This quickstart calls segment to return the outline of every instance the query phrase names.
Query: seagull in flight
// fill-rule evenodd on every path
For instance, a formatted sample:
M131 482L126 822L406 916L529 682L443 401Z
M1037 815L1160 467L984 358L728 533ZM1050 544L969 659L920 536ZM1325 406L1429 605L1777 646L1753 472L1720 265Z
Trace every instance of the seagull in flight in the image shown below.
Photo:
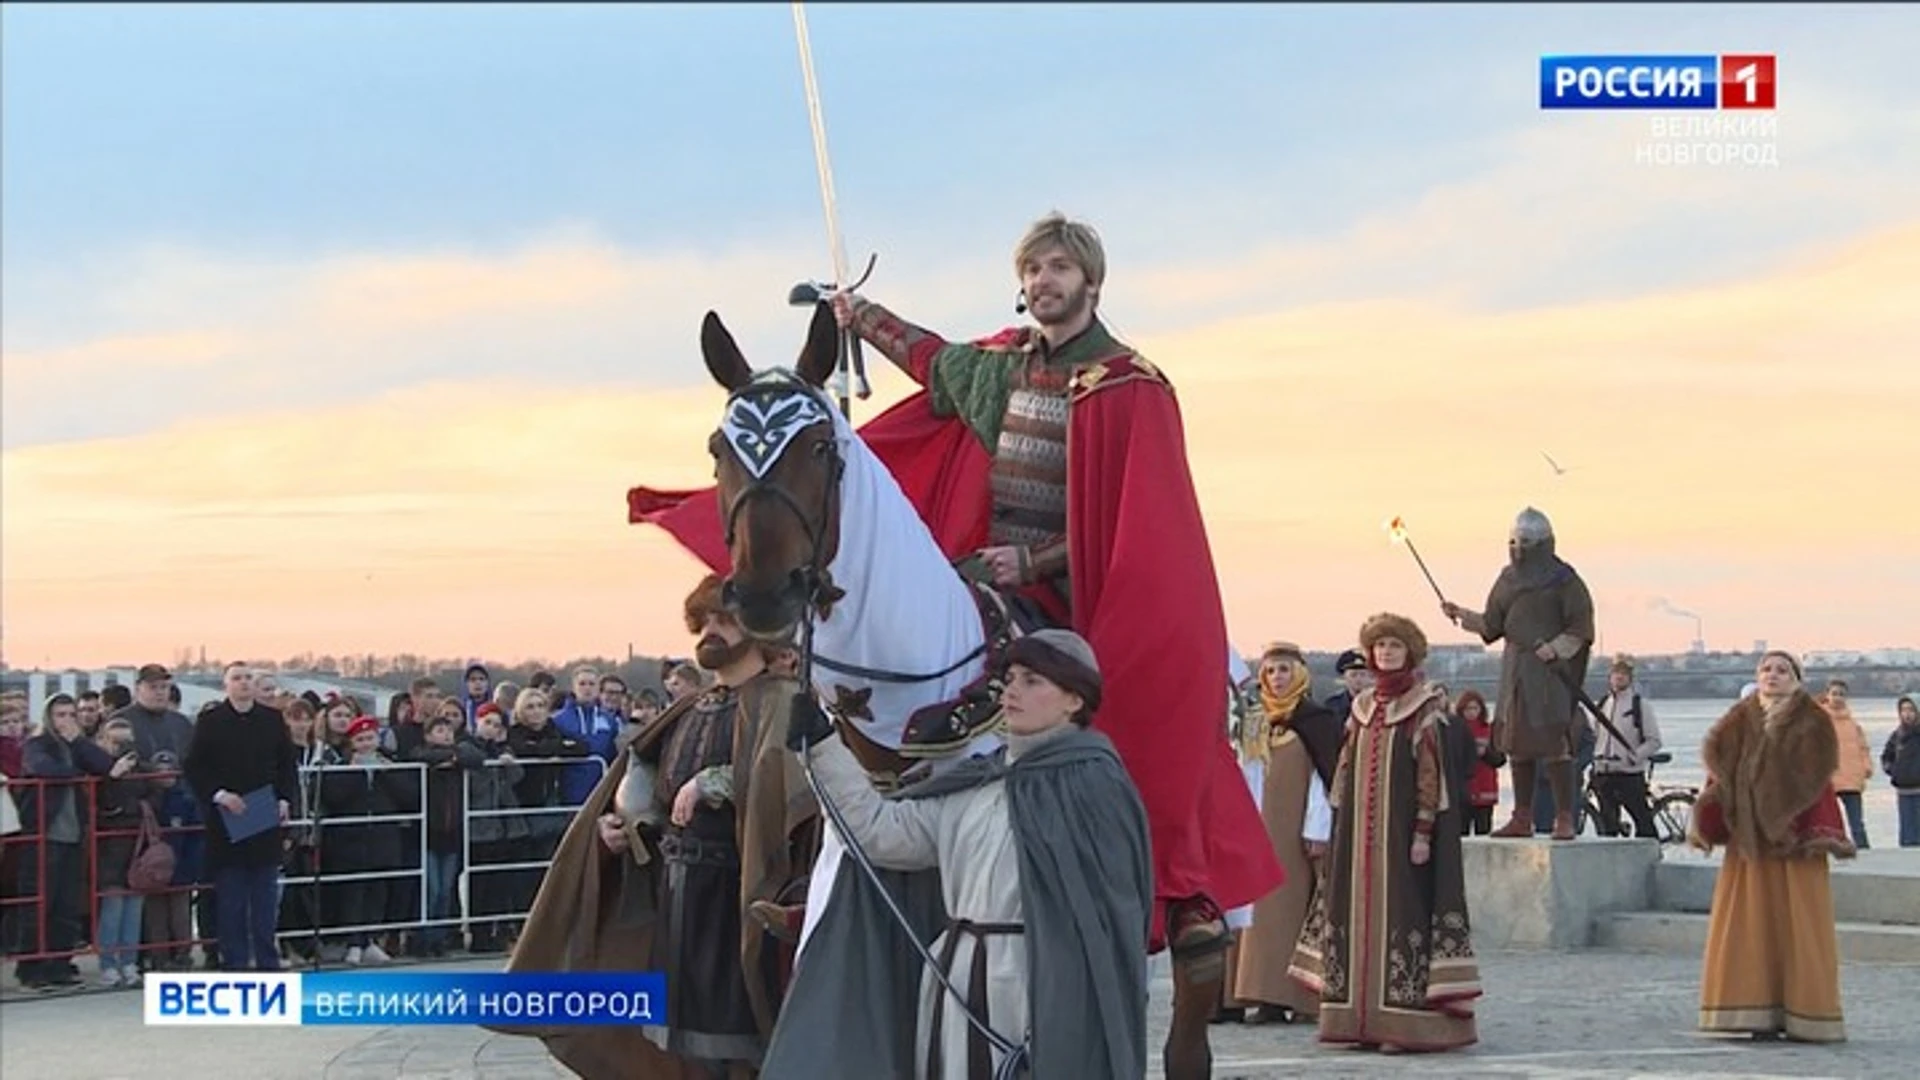
M1553 470L1556 476L1564 475L1574 467L1563 467L1558 463L1545 451L1541 449L1540 453Z

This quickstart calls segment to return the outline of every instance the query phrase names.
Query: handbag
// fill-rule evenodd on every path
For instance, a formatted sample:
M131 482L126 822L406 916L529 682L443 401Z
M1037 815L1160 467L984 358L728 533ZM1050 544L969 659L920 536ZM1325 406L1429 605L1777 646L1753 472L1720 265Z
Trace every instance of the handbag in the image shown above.
M141 805L141 823L134 854L126 875L127 887L139 893L160 892L171 887L177 858L173 849L164 839L151 805L143 801Z

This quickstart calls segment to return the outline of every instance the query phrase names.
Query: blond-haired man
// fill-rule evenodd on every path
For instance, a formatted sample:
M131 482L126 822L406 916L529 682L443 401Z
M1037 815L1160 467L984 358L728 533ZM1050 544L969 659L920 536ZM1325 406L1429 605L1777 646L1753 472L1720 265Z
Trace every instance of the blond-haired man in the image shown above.
M1142 795L1149 816L1157 905L1146 945L1171 948L1175 961L1175 1017L1165 1054L1170 1078L1207 1074L1207 1024L1218 996L1227 937L1221 911L1250 903L1280 885L1283 875L1219 719L1227 713L1228 652L1220 594L1186 458L1181 418L1172 386L1157 368L1111 334L1098 315L1109 262L1094 228L1056 213L1038 220L1013 247L1013 268L1021 290L1017 309L1033 321L975 342L951 342L854 293L833 298L838 318L924 387L933 418L964 424L971 438L956 440L935 473L888 462L923 511L939 490L959 502L962 517L985 512L968 571L1090 642L1108 675L1108 694L1092 724L1111 738ZM928 738L955 745L973 733L929 725Z

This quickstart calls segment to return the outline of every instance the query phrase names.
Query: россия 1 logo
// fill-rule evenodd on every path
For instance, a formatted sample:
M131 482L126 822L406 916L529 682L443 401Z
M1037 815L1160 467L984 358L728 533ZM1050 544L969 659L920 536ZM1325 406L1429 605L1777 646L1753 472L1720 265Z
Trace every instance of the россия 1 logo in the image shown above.
M1776 57L1770 54L1718 55L1638 56L1578 56L1542 55L1540 63L1540 108L1545 109L1775 109Z

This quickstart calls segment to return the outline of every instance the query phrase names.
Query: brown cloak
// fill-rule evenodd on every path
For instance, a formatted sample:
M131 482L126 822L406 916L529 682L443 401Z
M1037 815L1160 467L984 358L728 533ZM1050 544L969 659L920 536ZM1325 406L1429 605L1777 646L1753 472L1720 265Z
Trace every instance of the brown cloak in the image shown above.
M654 931L664 924L664 860L653 837L628 828L629 843L638 837L643 846L616 857L598 839L597 818L609 812L634 757L667 736L698 698L691 695L677 702L631 741L578 811L561 840L506 969L511 972L657 971ZM743 684L733 749L733 786L742 876L741 910L757 900L780 900L810 867L817 842L817 806L798 757L786 747L792 699L802 689L798 682L765 673ZM553 1056L586 1080L679 1080L684 1074L681 1062L652 1043L639 1025L598 1027L485 1025L492 1031L543 1038ZM743 917L740 958L763 1039L770 1035L780 1002L769 999L758 978L764 950L774 945L756 920Z

